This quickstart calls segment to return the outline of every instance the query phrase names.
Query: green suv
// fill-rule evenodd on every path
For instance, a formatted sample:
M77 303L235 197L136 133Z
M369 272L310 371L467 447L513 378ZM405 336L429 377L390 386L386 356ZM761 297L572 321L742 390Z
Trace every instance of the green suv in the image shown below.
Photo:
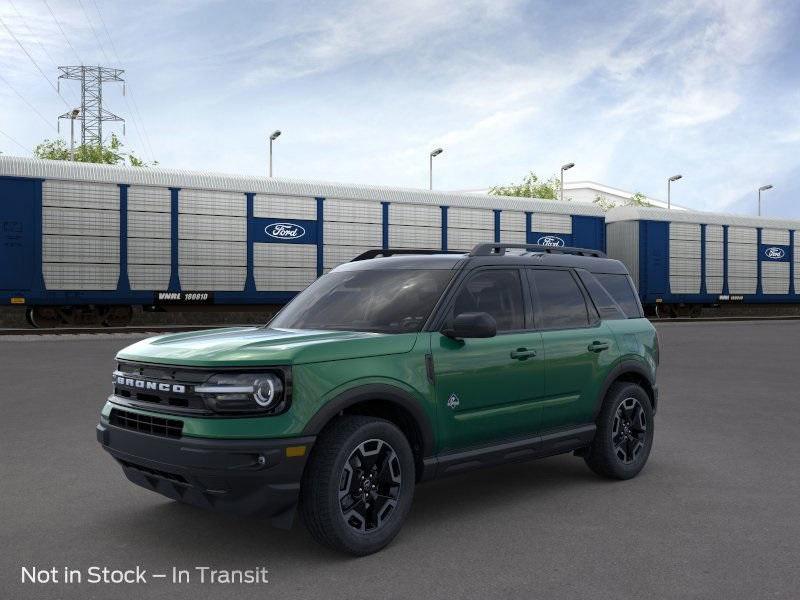
M391 250L371 251L317 279L264 327L243 327L159 336L135 343L118 353L112 393L103 409L96 436L132 482L184 503L272 518L275 525L289 527L298 508L315 539L331 547L357 556L375 552L391 542L408 516L416 483L478 467L572 452L582 457L593 471L605 477L628 480L642 470L652 447L657 394L658 340L653 326L645 319L629 275L622 263L591 250L508 244L481 244L467 254Z

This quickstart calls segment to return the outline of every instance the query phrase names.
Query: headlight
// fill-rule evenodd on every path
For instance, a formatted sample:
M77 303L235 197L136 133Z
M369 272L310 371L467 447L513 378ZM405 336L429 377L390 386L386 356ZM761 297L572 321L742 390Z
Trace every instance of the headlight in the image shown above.
M203 384L194 388L194 391L202 396L210 408L217 412L278 412L285 401L284 386L280 377L272 373L238 374L230 374L220 373L212 376Z

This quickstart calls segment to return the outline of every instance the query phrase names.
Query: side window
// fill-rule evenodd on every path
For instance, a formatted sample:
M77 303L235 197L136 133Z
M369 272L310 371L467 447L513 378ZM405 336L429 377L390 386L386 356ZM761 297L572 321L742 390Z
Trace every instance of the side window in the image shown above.
M462 313L469 312L484 312L489 314L496 320L498 332L524 329L524 304L519 270L509 270L492 269L479 272L468 279L458 292L449 320Z
M601 317L606 320L626 319L627 317L624 311L610 295L600 282L596 279L594 275L582 269L576 270L588 292Z
M535 290L531 290L538 303L539 313L541 317L540 328L545 329L566 329L587 327L589 323L588 312L584 296L577 283L569 271L561 270L531 269L529 273L535 283Z
M594 275L620 307L628 318L639 318L643 317L643 313L640 302L629 276L625 274L601 274L595 273Z

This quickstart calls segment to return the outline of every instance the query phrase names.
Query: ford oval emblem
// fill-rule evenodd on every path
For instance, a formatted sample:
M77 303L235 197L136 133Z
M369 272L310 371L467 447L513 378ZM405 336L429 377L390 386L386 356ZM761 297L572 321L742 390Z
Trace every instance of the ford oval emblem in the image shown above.
M769 247L765 249L765 255L768 259L779 260L785 258L785 249L778 247Z
M563 239L556 236L550 235L546 235L541 237L537 240L537 244L540 245L556 247L562 247L566 245Z
M290 240L302 238L305 234L305 228L295 223L283 222L278 223L273 223L265 227L265 233L270 237L283 240Z

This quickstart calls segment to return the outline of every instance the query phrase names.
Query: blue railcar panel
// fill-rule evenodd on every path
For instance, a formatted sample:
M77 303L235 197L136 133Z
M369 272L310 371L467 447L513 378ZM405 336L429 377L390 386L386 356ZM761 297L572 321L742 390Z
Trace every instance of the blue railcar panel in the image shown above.
M120 184L120 209L119 213L120 217L119 245L120 261L120 273L117 288L122 295L127 295L130 291L130 286L128 274L128 226L128 192L129 186L125 184Z
M322 276L324 269L324 199L320 197L316 198L317 234L317 262L316 266L317 270L317 276Z
M245 293L250 294L255 293L256 289L254 273L254 253L253 244L254 240L251 229L249 226L247 230L246 253L246 267L247 271L245 285ZM246 193L246 211L248 224L253 221L255 196L255 193Z
M579 247L582 247L605 251L606 247L605 238L605 220L601 217L597 217L573 215L572 218L573 243Z
M442 214L441 219L442 237L441 248L444 252L448 250L448 240L447 236L448 222L447 216L448 216L448 206L441 206L441 210Z
M639 288L645 298L645 302L651 303L669 293L669 251L668 246L669 234L668 223L655 221L640 221L640 230L639 234L640 244L639 268L640 272Z
M0 183L0 290L9 291L27 291L36 286L36 274L40 273L41 265L37 267L34 261L37 255L36 248L40 243L39 227L37 221L37 206L41 207L41 181L27 179L1 178Z
M179 188L170 188L171 198L171 271L169 286L167 291L174 292L180 291L179 264Z

